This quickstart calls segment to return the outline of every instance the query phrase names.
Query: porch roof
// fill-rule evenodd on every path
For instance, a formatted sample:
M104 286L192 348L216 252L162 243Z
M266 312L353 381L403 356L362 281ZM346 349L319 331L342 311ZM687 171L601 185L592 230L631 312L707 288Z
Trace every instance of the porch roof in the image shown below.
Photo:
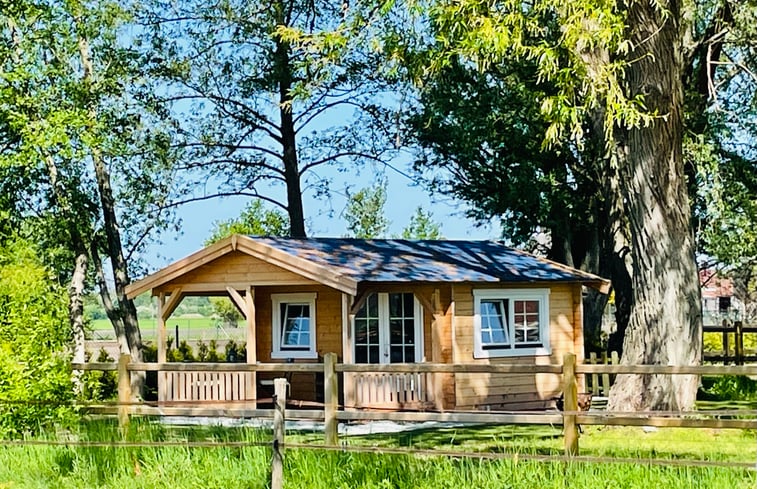
M233 251L245 253L316 281L354 295L359 283L382 282L417 282L456 283L466 282L493 283L580 282L606 292L609 288L609 281L588 273L508 247L497 241L430 240L372 240L341 238L277 238L234 235L195 253L126 287L130 298L159 286Z

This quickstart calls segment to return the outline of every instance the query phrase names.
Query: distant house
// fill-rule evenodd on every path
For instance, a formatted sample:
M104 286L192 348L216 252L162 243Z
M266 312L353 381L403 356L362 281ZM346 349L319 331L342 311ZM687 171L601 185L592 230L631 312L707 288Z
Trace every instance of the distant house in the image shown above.
M130 297L149 291L159 299L159 361L165 361L166 322L182 298L191 295L228 295L247 319L247 362L317 362L326 353L335 352L341 362L366 364L435 362L444 363L561 363L563 354L570 351L583 359L582 286L590 286L607 292L609 281L490 241L426 241L317 238L301 239L264 238L235 235L197 252L129 286ZM560 392L559 376L550 374L497 375L493 374L360 374L348 374L341 380L343 405L355 408L468 408L541 407ZM267 380L265 373L199 377L215 386L197 395L197 378L178 371L160 378L160 399L254 399ZM292 397L305 400L318 399L317 379L302 374L292 380Z
M719 275L716 270L708 269L704 269L699 272L699 276L702 298L703 320L705 325L718 325L722 324L723 320L728 320L740 319L744 309L744 305L735 295L732 279Z

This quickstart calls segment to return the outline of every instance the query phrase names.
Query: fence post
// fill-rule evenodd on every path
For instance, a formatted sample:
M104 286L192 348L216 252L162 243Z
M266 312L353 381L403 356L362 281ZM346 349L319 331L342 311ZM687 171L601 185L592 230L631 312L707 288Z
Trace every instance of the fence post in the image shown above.
M337 357L336 353L329 353L324 356L324 420L325 444L332 446L338 444L338 422L337 418L338 402L338 379L335 368L337 361Z
M131 378L128 366L131 361L131 356L128 354L120 354L118 364L118 421L120 430L123 432L128 428L129 422L129 416L130 406L127 404L131 402L132 393L131 390Z
M743 365L744 363L743 336L743 325L741 321L735 321L735 333L736 365Z
M273 444L271 468L271 489L283 489L283 448L285 432L284 428L285 422L287 380L283 378L278 378L274 380L274 396L273 437L274 435Z
M563 395L564 399L563 408L563 418L564 434L565 454L569 456L578 455L579 449L579 435L575 412L578 411L577 387L575 371L576 363L576 356L572 353L565 353L563 360Z
M599 379L599 374L593 373L590 378L591 380L591 392L593 396L599 396L600 392ZM596 352L590 352L590 363L593 365L598 363L597 356Z
M722 326L723 330L722 329L723 351L723 365L727 365L730 353L729 342L729 332L727 328L728 326L728 321L724 319L722 322Z

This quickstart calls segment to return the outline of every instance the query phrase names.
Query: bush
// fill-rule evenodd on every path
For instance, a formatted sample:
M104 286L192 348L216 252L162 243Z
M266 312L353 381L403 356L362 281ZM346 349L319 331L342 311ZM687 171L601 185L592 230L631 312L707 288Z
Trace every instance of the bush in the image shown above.
M739 376L728 375L717 377L702 377L702 391L699 397L707 400L724 401L750 401L757 400L757 381L745 376Z
M71 404L73 393L71 362L68 346L70 342L70 328L67 315L67 302L64 288L56 283L55 277L41 263L31 244L18 240L0 248L0 436L17 436L27 432L34 432L46 426L70 420L74 414Z
M86 371L81 374L79 378L81 385L79 396L82 400L95 401L114 399L117 398L118 388L117 373L113 371ZM115 361L104 348L101 348L96 359L96 362L110 363ZM91 355L88 351L86 361L90 361Z

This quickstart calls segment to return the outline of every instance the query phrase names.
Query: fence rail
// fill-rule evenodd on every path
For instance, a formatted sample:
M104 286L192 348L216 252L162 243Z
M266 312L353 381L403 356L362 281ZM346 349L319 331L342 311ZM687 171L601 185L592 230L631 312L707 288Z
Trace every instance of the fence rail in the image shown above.
M77 363L72 368L79 370L119 371L119 402L117 406L89 407L91 413L118 414L120 423L127 426L130 415L229 416L261 417L271 418L277 409L257 409L258 399L244 399L229 401L210 400L205 402L185 401L133 403L129 379L132 372L147 371L170 372L277 372L282 373L305 372L324 373L323 395L324 403L307 403L312 408L314 404L318 409L286 409L284 413L287 419L323 420L325 428L325 443L334 446L338 441L337 428L339 421L375 420L400 421L511 424L537 424L564 425L565 455L578 455L579 425L608 425L705 428L720 429L757 429L757 412L749 410L740 411L740 419L714 419L715 412L662 413L656 412L636 413L585 412L578 409L578 376L605 376L626 374L649 375L757 375L757 366L684 366L577 364L574 355L566 353L563 364L528 365L442 364L435 363L371 365L365 364L338 364L335 354L326 354L323 363L299 364L286 363L266 364L162 363L131 362L128 355L121 356L118 363ZM338 405L339 389L338 373L408 374L459 373L535 374L542 373L562 375L564 406L562 412L461 412L457 411L441 412L426 410L410 411L388 410L360 410ZM725 416L732 418L732 411Z

